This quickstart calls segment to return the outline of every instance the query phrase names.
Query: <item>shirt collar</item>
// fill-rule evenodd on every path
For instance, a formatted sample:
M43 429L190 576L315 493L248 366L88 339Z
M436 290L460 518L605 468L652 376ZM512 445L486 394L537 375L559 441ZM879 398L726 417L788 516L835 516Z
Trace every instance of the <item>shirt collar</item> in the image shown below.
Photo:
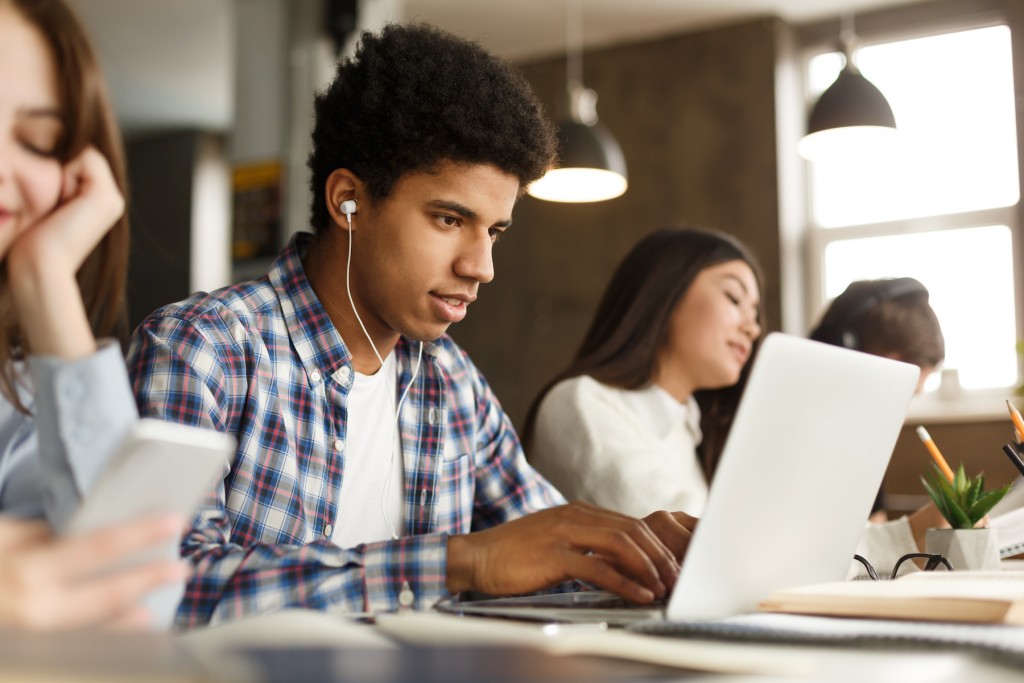
M325 376L332 375L343 367L351 365L351 354L313 289L305 273L302 261L314 237L310 232L299 232L291 238L286 248L275 261L268 274L268 278L279 299L286 327L299 359L308 373L316 372ZM419 345L402 337L395 348L396 358L400 368L414 360ZM424 343L424 355L434 352L434 342Z
M343 365L351 364L351 356L340 335L312 288L303 268L302 259L314 237L309 233L298 233L291 238L287 247L275 261L268 275L269 280L278 297L286 326L297 355L308 373L331 374Z

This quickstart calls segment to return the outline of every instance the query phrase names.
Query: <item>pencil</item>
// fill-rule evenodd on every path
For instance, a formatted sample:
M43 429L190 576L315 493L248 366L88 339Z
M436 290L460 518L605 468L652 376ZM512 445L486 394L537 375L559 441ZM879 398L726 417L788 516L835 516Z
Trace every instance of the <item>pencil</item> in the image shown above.
M1011 445L1008 444L1003 446L1003 450L1017 469L1024 475L1024 463Z
M1015 406L1007 399L1006 403L1012 420L1017 431L1018 441L1024 441L1024 420Z
M923 426L918 426L916 431L919 437L929 452L935 462L950 482L955 478L953 472L927 431Z

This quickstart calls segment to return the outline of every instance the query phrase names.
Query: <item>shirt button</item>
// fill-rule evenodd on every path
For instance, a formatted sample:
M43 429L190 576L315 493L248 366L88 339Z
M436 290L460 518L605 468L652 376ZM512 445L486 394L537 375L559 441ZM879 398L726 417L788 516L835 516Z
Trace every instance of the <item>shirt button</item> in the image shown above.
M401 608L408 609L414 605L415 601L415 595L407 581L403 581L403 586L398 597L398 601Z
M329 523L324 526L324 537L330 538L333 534L334 528L332 524Z
M344 384L348 383L351 376L351 369L347 366L343 366L338 373L339 380Z
M344 441L340 439L336 439L334 442L334 449L338 452L343 452L345 446Z
M437 408L431 407L428 412L428 420L431 425L437 424Z
M320 382L321 376L320 372L314 371L309 374L310 379L314 384L318 384Z

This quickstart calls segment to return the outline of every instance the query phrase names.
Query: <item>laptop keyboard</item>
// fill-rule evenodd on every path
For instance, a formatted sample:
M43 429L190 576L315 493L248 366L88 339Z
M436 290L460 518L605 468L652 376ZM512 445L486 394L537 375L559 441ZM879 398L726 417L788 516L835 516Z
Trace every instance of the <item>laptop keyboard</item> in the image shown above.
M637 609L648 610L665 607L666 599L660 599L648 604L640 605L613 594L602 591L582 591L572 594L571 606L575 608L612 609Z

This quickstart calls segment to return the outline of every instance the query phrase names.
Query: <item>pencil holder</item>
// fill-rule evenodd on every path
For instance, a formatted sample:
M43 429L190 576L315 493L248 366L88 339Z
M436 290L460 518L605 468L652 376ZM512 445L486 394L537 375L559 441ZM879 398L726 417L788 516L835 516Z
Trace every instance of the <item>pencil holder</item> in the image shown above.
M986 571L998 571L1000 567L1000 557L994 530L989 528L959 529L927 529L925 538L926 552L942 555L949 561L954 570Z

